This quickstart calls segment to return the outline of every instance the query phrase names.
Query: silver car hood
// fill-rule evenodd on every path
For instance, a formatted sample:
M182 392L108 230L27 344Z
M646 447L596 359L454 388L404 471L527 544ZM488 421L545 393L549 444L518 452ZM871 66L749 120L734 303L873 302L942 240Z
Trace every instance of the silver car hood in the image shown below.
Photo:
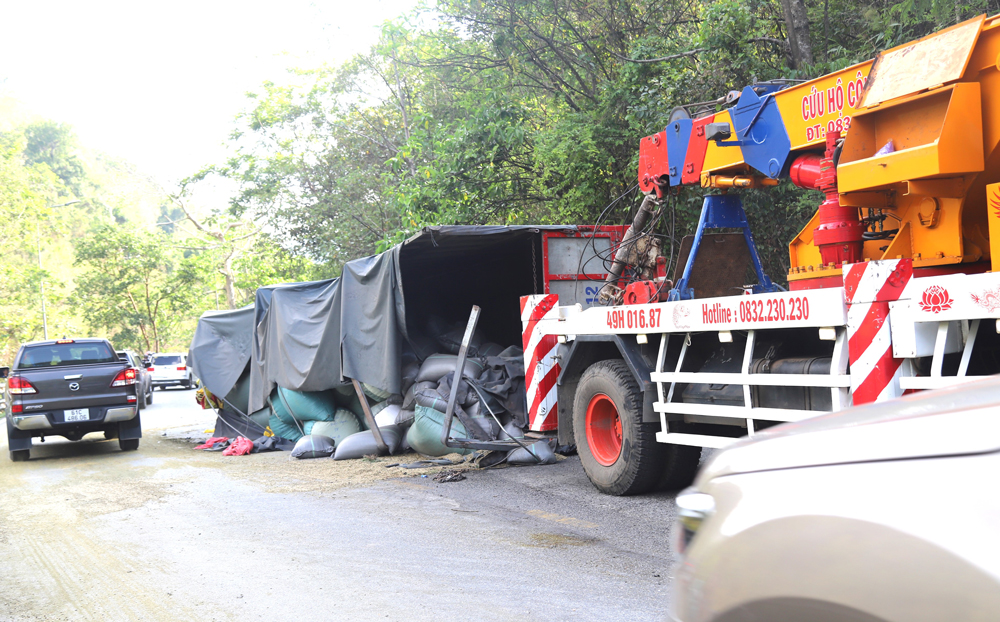
M744 439L717 453L698 475L697 483L732 474L834 464L983 453L1000 450L1000 375L945 389L919 393L882 403L860 406L794 423L785 424L760 432L751 439Z

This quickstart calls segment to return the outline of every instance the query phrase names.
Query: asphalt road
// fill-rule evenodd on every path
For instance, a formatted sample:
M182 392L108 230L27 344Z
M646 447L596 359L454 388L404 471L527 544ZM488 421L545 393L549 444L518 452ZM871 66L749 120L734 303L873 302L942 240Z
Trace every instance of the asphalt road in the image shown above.
M574 456L554 465L466 472L466 480L440 484L432 479L437 469L401 472L388 458L375 462L294 461L285 452L232 458L192 449L214 422L214 414L194 405L192 390L156 391L154 404L143 412L144 437L137 452L121 453L116 442L87 438L75 444L55 438L34 446L29 463L9 462L4 431L0 436L0 621L57 620L387 620L412 621L589 620L605 622L665 619L672 552L673 495L615 499L595 492Z

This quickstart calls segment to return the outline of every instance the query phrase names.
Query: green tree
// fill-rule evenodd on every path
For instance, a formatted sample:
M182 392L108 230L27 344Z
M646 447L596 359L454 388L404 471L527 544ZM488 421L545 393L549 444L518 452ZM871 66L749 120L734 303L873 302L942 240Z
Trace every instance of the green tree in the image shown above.
M82 196L89 180L82 162L76 153L78 148L75 134L69 125L50 121L43 121L26 126L23 131L26 141L24 152L24 157L29 164L45 164L75 196Z
M185 320L190 320L191 308L200 295L197 270L182 270L178 252L172 248L166 236L161 233L150 233L116 225L102 225L76 245L76 262L85 269L78 279L72 298L92 330L103 332L120 347L126 346L142 351L161 351L167 344L179 345Z

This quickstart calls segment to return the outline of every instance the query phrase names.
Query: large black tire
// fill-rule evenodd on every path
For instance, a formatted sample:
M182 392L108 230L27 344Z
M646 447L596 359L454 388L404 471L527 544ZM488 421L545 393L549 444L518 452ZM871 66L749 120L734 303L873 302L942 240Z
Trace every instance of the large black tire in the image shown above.
M147 406L153 403L154 389L154 388L151 384L149 390L146 400L146 402Z
M147 402L146 394L140 390L137 396L137 407L140 411L146 408Z
M121 451L134 451L138 449L139 445L139 439L123 439L119 438L119 443Z
M669 445L662 444L662 450L665 454L663 475L655 489L659 491L674 491L683 489L691 485L696 477L701 458L702 448L697 446Z
M30 450L14 450L9 452L11 461L17 462L28 461L30 457Z
M590 366L581 377L575 396L573 412L573 425L578 452L586 474L595 487L603 493L620 496L642 494L655 489L664 476L666 461L665 445L657 443L655 437L658 427L657 423L642 423L643 393L623 360L605 360ZM593 404L608 409L610 401L614 405L620 425L620 449L616 456L607 446L591 448L587 420L588 410ZM593 427L594 435L599 435L598 425Z

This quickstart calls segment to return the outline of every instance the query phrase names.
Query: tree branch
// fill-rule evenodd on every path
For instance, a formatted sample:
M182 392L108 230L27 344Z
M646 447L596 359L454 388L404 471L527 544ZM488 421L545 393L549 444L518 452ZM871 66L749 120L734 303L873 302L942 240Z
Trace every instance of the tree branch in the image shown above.
M629 62L643 64L662 62L695 55L709 50L712 48L698 48L689 51L673 55L651 59L635 59L629 58L614 52L609 53L625 62Z

